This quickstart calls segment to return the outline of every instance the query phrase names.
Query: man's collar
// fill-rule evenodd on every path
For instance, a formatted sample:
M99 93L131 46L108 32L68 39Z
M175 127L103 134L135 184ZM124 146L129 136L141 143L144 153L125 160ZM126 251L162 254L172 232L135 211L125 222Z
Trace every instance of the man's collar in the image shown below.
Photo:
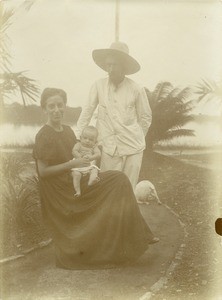
M114 87L115 89L115 90L119 88L124 84L125 80L126 77L124 77L122 81L121 81L117 84L113 83L109 78L109 81L108 81L110 85Z

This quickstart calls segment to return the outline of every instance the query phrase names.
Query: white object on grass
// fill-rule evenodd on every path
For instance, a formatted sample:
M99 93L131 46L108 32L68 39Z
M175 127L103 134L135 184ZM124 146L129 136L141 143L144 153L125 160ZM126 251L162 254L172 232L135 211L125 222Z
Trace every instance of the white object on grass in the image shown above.
M161 204L161 202L157 194L156 190L154 186L151 182L147 180L142 180L144 181L141 181L137 184L134 192L138 203L143 203L148 204L153 201L155 201L159 204Z

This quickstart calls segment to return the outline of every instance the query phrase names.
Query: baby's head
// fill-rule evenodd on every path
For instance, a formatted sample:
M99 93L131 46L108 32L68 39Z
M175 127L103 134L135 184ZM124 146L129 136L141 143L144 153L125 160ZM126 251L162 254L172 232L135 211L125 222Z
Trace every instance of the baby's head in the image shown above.
M93 126L88 126L83 129L80 139L81 143L84 147L90 148L94 146L96 144L98 135L98 129Z

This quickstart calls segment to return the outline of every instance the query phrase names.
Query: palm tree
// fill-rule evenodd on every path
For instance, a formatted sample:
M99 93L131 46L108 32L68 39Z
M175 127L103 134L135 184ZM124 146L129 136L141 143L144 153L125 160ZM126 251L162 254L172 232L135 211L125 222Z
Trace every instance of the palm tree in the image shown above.
M155 143L159 141L169 140L175 137L186 136L194 136L194 130L186 129L182 128L185 124L193 119L192 115L190 113L192 109L192 100L188 100L191 94L191 89L187 87L183 89L175 88L173 86L170 82L159 82L155 88L151 93L146 87L146 92L151 107L152 113L152 123L149 129L148 133L146 137L147 148L152 150Z
M15 73L8 71L10 72L6 72L0 73L0 89L2 92L2 101L4 105L4 99L9 98L11 97L9 96L16 93L14 92L20 92L24 106L26 106L28 99L30 99L35 102L36 102L36 97L37 97L39 93L39 89L36 84L36 81L23 75L25 71Z
M8 47L9 38L7 34L7 30L12 23L12 18L14 14L14 10L8 10L4 9L3 2L0 2L0 70L1 68L0 77L0 104L3 105L6 98L10 97L14 93L19 91L21 95L24 106L26 105L28 99L31 99L33 101L37 101L34 99L38 96L39 90L38 86L36 85L36 81L24 75L24 71L18 72L12 72L10 68L11 64L10 62L11 56Z
M198 98L198 102L204 102L206 103L213 102L215 106L220 112L220 117L221 129L222 127L222 108L221 110L222 104L222 79L220 82L216 82L208 79L208 80L201 79L203 80L196 86L194 87L196 88L195 91L199 96Z
M220 82L216 82L208 79L206 80L202 79L202 81L196 86L195 87L195 93L199 95L198 100L198 102L203 102L205 103L214 102L216 109L217 107L220 111L221 129L222 127L222 109L221 111L222 103L222 79Z
M222 104L222 81L220 82L216 82L208 79L208 80L201 79L203 80L196 86L195 87L195 93L199 95L198 100L198 102L205 102L214 101L216 105L221 106Z

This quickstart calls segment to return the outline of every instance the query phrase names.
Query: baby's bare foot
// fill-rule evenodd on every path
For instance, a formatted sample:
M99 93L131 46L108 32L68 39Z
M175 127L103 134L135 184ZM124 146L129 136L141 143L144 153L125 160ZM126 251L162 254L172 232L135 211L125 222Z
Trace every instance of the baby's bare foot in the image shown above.
M88 185L90 186L95 184L100 181L100 178L97 176L98 177L89 179Z
M81 196L81 192L76 192L74 195L74 197L78 197Z

